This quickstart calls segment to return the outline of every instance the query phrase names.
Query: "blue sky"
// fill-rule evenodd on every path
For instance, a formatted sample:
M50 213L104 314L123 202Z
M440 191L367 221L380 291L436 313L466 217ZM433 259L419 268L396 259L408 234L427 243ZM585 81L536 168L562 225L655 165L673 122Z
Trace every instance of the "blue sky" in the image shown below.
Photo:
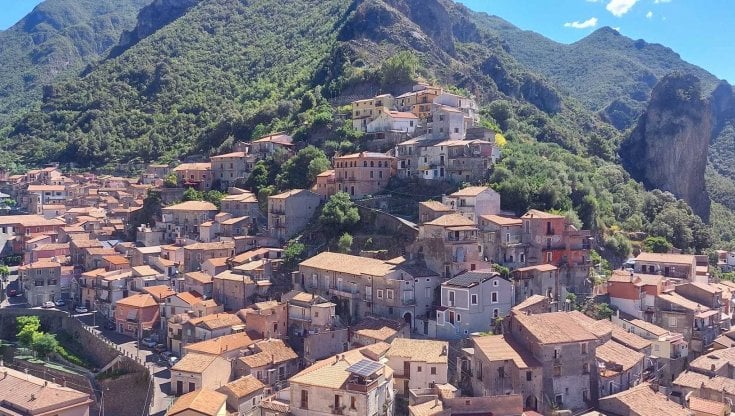
M535 31L559 42L572 43L602 26L618 28L622 34L635 39L642 38L649 42L660 43L673 49L686 60L704 68L735 85L735 1L731 0L459 0L473 10L482 11L502 17L520 28ZM0 30L9 27L30 11L41 0L0 0Z
M652 43L659 43L671 48L687 61L699 66L735 85L735 1L731 0L459 0L474 11L481 11L498 16L523 29L537 32L558 42L569 43L576 41L600 27L609 26L618 29L622 34L634 39L643 39Z

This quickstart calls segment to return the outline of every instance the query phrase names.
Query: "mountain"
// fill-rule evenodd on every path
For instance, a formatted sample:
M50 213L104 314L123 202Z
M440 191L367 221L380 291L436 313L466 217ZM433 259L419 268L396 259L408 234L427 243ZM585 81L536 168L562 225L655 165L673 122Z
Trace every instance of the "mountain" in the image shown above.
M4 31L0 31L0 113L0 129L22 110L36 105L42 95L42 86L66 76L73 76L86 65L98 59L117 43L122 32L134 26L138 12L149 0L46 0L15 25Z
M506 51L524 65L551 80L565 92L582 102L589 110L600 113L603 118L622 131L632 126L645 108L653 88L665 75L677 71L692 74L701 80L705 94L709 94L719 82L715 76L701 68L685 61L674 51L664 46L647 42L641 39L633 40L608 27L601 28L571 45L558 43L531 31L524 31L498 17L484 14L480 19L496 32L500 38Z
M488 180L501 195L504 209L521 213L530 208L566 212L577 224L600 232L599 246L621 259L630 252L630 241L616 230L644 231L664 236L680 248L699 251L712 245L710 230L687 204L668 193L647 191L618 163L618 145L625 136L554 79L516 57L487 17L448 0L201 0L194 3L184 0L158 0L142 11L133 29L126 32L107 58L88 68L81 76L60 80L45 88L41 107L31 110L0 135L0 145L10 159L31 166L57 160L66 166L108 170L135 161L171 161L187 157L194 159L230 150L233 143L274 131L292 131L297 146L317 145L328 154L365 149L364 138L350 129L340 116L350 110L342 107L353 100L381 92L403 93L416 79L439 83L459 92L475 95L481 105L482 125L502 131L508 141L503 158ZM261 166L263 180L256 192L278 175L283 160Z

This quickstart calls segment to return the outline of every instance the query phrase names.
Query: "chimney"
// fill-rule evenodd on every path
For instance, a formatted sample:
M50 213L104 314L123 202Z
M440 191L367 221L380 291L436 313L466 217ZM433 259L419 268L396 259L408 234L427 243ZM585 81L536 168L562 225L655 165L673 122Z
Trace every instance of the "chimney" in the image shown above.
M447 345L443 345L441 355L443 356L447 355Z
M439 403L438 402L438 397L435 397L434 403L434 407L438 407Z

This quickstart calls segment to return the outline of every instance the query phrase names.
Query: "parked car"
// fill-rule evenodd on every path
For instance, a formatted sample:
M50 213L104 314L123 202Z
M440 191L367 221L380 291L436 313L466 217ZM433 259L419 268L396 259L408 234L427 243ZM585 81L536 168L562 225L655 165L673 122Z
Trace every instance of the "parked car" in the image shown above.
M78 313L87 313L88 311L89 310L85 307L83 306L78 306L75 308L75 312Z
M65 301L63 299L59 299L54 302L55 306L60 307L62 307L66 305Z
M179 358L175 356L170 356L167 361L167 365L170 367L172 367L178 362Z
M149 338L145 338L140 341L140 344L142 347L153 348L157 345L157 342Z
M56 306L53 301L46 301L42 303L42 308L54 308Z
M160 353L166 351L166 346L163 344L157 344L156 346L155 344L154 350L155 352Z
M10 297L14 297L19 295L16 289L8 289L8 296Z

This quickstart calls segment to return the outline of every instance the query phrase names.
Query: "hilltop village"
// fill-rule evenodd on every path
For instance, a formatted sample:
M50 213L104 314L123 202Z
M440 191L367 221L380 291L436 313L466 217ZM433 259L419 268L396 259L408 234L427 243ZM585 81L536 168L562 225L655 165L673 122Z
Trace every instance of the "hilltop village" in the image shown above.
M735 268L735 253L720 252L715 266L706 255L641 252L610 272L602 270L593 235L562 213L531 210L518 217L501 209L501 196L485 183L493 164L502 157L502 135L480 123L475 99L428 84L419 84L398 97L386 94L353 101L346 117L367 139L370 150L335 155L307 187L269 194L253 193L245 185L262 160L303 151L286 131L235 144L231 152L177 164L149 164L136 178L61 170L57 164L15 175L0 170L0 254L9 267L3 282L3 309L50 310L81 321L99 336L134 342L136 355L145 350L157 388L145 399L168 415L497 415L729 415L735 395L735 331L731 330L735 283L714 278L713 267L725 273ZM44 414L65 414L63 409L87 410L95 403L87 394L6 366L0 388L33 391L33 400L44 400ZM433 187L454 186L453 191L410 203L413 219L391 212L391 180ZM0 414L7 407L27 415L29 397L1 394ZM376 232L375 240L356 242L340 229L347 222Z

